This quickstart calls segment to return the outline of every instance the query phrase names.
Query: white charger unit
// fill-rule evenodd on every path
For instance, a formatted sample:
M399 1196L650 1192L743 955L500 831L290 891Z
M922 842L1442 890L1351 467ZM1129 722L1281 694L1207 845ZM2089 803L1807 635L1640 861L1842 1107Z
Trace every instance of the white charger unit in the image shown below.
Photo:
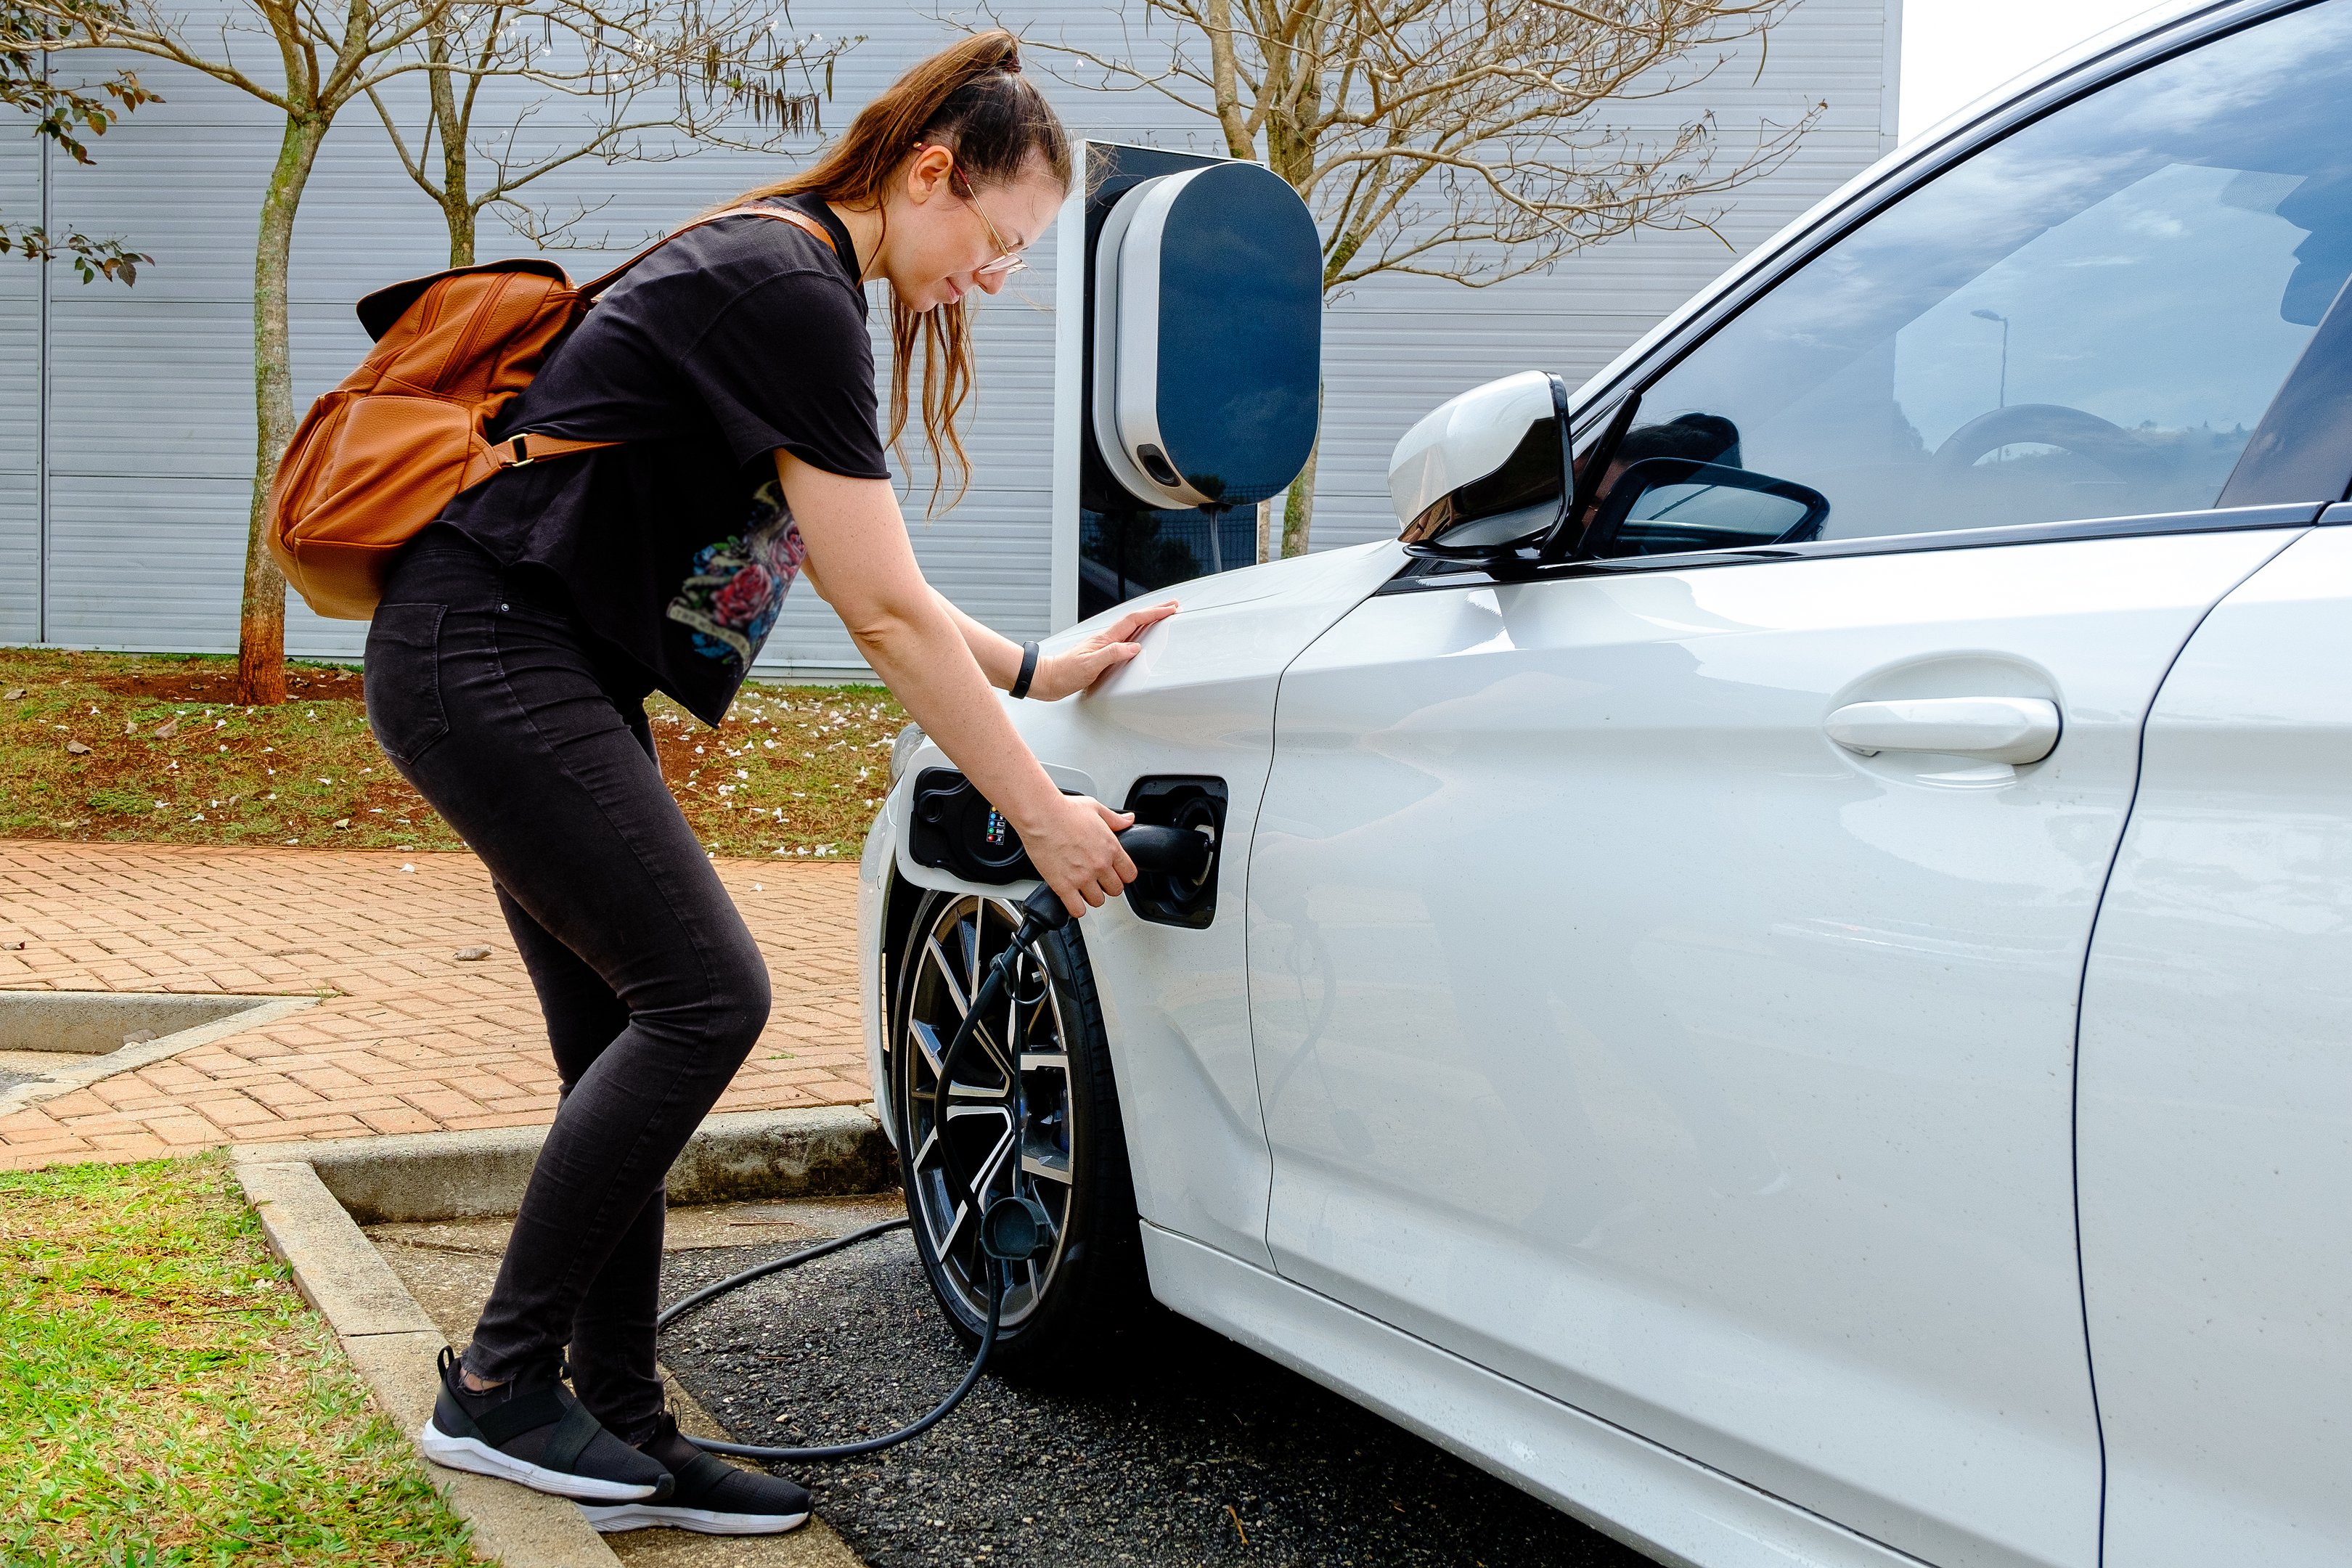
M1315 436L1320 352L1320 245L1311 216L1292 187L1261 164L1234 161L1147 179L1121 195L1105 220L1096 247L1091 422L1097 446L1112 479L1148 507L1171 509L1252 504L1279 491L1302 468Z

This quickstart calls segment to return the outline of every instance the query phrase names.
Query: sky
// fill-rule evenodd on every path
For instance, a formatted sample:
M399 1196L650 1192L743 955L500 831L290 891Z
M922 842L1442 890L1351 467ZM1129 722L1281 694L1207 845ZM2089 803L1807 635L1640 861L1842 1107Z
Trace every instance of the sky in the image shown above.
M2093 36L2150 8L2147 0L1903 0L1902 72L1899 102L1899 133L1905 141L2014 76Z

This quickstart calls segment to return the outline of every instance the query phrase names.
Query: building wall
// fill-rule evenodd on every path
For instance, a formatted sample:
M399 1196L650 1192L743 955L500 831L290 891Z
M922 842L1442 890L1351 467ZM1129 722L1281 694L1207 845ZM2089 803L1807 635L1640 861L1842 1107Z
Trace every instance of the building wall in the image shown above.
M40 531L38 496L41 405L39 388L42 272L13 255L0 257L0 641L32 641L39 636ZM17 222L39 222L42 149L28 137L0 141L0 213Z
M129 649L232 649L252 463L251 272L257 211L279 128L261 103L184 68L131 61L163 97L97 142L94 167L42 153L27 138L0 143L0 210L121 237L157 258L130 289L0 258L0 639ZM1790 159L1728 200L1715 231L1653 232L1594 247L1541 274L1482 290L1426 278L1374 278L1333 302L1327 321L1325 438L1313 542L1321 549L1392 531L1383 479L1388 451L1403 429L1441 399L1504 373L1542 367L1578 383L1752 245L1877 157L1891 142L1896 0L1804 0L1770 37L1683 95L1627 109L1627 126L1714 111L1727 156L1820 100L1827 112ZM1045 254L979 312L980 401L967 430L976 483L961 507L927 521L919 443L909 448L911 529L925 570L960 605L1016 637L1047 629L1054 263ZM350 304L368 289L446 264L439 213L404 176L372 111L360 104L328 138L300 208L291 275L297 407L340 379L367 347ZM546 188L548 200L605 204L584 226L607 247L558 255L576 277L591 275L646 237L775 173L782 158L706 150L673 163L575 164ZM883 18L839 0L801 0L795 28L867 35L840 67L826 121L836 126L907 65L952 35L951 24L912 13ZM1076 135L1217 151L1208 121L1155 96L1052 79L1046 51L1032 49L1032 62ZM763 669L824 671L857 666L846 636L814 595L796 594L770 643ZM1003 15L1036 44L1064 40L1106 52L1120 47L1120 15L1083 0L1032 0ZM356 654L365 628L313 617L289 604L289 648L314 657ZM492 217L478 244L484 259L530 248ZM234 15L234 0L197 0L191 16ZM257 71L268 58L247 35L237 48Z

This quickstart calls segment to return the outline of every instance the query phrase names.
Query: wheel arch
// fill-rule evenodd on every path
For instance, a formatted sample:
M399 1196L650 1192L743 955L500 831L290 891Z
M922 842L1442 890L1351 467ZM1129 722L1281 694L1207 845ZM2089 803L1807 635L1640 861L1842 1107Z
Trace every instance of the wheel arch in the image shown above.
M877 1023L873 1060L870 1064L874 1101L886 1135L896 1146L897 1116L890 1096L896 1003L899 984L899 969L907 938L928 889L899 876L893 866L884 871L879 925L876 940L876 994L867 1000Z

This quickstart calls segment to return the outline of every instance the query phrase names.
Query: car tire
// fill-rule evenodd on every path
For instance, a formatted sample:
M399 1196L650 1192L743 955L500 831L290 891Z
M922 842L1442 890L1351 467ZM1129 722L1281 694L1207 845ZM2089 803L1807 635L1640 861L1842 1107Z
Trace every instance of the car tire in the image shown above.
M942 1104L966 1173L979 1170L982 1205L1015 1192L1037 1198L1051 1219L1051 1245L1038 1258L1013 1267L992 1365L1016 1375L1064 1371L1085 1361L1149 1309L1134 1194L1106 1030L1078 923L1040 939L1016 970L1015 994L982 1027L958 1065L952 1095L941 1096L934 1069L979 979L1007 945L1020 917L1013 903L965 894L925 893L894 964L888 1073L908 1211L919 1257L950 1325L969 1346L984 1329L987 1297L976 1226L951 1194L937 1139ZM1013 1085L1005 1074L1003 1047L1018 1010L1026 1037Z

